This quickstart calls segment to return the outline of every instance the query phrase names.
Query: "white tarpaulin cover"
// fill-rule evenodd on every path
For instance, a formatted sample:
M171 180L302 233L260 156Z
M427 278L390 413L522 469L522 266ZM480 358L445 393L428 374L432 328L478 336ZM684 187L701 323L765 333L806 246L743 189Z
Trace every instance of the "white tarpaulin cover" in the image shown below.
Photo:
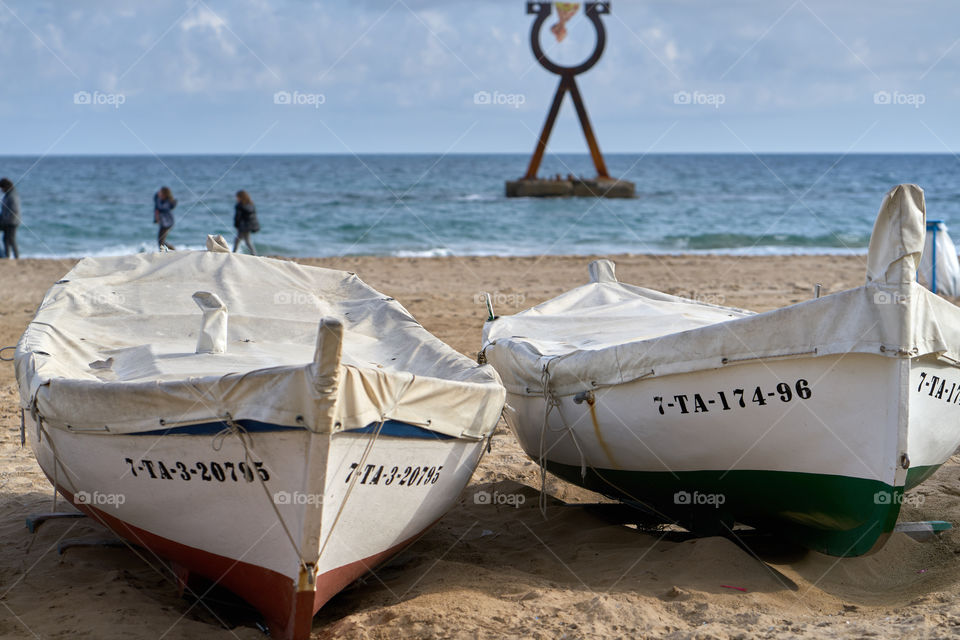
M123 433L218 420L229 414L235 420L255 420L279 425L304 426L318 432L361 428L384 419L399 420L451 436L484 437L495 427L505 394L493 367L478 365L429 334L398 302L375 291L351 273L304 266L291 262L223 252L213 239L208 252L176 252L81 260L45 297L17 348L16 364L22 407L35 410L51 425ZM215 351L223 332L227 332L224 353Z
M858 352L897 357L935 353L960 361L960 315L958 308L915 283L915 274L924 244L925 207L922 189L914 185L899 185L885 195L870 241L866 285L762 314L711 305L616 282L610 261L600 261L591 265L592 282L516 315L499 318L485 324L483 340L485 359L496 367L509 393L541 395L545 370L554 395L567 395L593 388L624 383L635 379L723 367L759 358L809 356Z

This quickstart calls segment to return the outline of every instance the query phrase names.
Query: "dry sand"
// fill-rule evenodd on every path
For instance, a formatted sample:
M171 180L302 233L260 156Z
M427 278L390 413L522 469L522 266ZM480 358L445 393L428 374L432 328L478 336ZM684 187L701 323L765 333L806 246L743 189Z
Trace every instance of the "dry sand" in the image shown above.
M450 513L411 548L331 601L314 619L315 638L671 637L676 638L826 637L945 637L960 634L960 533L950 532L925 545L896 533L882 551L869 557L842 560L783 546L756 547L762 562L725 538L684 539L671 534L663 537L612 524L583 508L558 502L596 502L599 496L548 478L549 505L545 519L538 510L539 472L502 426L470 486ZM19 447L17 396L12 364L1 363L0 380L0 638L263 638L243 612L215 603L212 610L236 626L229 630L219 626L211 613L178 597L168 577L125 548L76 548L59 557L55 548L60 539L108 535L87 519L46 523L35 536L23 527L26 514L50 510L52 490L28 451ZM493 292L498 314L507 314L542 301L586 280L587 257L542 258L334 259L302 262L356 271L366 282L401 301L428 329L463 353L475 357L485 313L478 294ZM809 298L818 281L827 293L858 285L863 280L864 257L669 257L625 256L615 258L621 280L669 292L762 311ZM69 269L73 261L0 262L0 346L15 344L47 287ZM916 491L921 506L905 505L900 520L941 519L960 524L960 466L955 458ZM478 490L523 497L521 506L475 504Z

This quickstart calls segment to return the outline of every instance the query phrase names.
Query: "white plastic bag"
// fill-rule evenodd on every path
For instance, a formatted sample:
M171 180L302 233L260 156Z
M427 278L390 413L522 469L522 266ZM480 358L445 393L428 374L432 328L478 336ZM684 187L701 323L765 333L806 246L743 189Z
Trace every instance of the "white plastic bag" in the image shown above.
M955 245L947 232L947 226L940 220L928 220L925 245L918 270L918 282L932 291L951 297L960 296L960 263ZM935 275L933 267L935 255L936 269Z

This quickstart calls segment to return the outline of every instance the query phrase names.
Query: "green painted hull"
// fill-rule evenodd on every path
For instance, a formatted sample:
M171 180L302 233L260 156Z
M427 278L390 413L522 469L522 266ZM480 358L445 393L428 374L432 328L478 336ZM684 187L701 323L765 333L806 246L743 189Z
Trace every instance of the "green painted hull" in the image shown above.
M927 466L920 466L912 467L908 470L904 490L909 490L917 486L928 479L932 474L938 470L941 465L929 465Z
M789 472L746 470L720 471L654 472L586 469L586 477L581 476L581 468L547 461L547 469L562 479L616 499L639 502L654 509L668 521L674 521L689 530L707 535L724 534L737 522L775 533L802 546L830 555L846 557L863 555L879 548L893 530L898 516L904 488L892 486L879 481L842 476ZM907 478L907 489L920 483L936 470L936 466L911 468Z

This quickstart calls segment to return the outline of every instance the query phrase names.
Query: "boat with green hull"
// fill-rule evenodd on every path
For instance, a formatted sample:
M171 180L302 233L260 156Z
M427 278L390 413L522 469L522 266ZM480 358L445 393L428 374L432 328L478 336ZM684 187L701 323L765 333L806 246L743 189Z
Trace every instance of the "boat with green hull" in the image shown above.
M701 533L724 533L740 522L833 556L858 556L880 548L895 528L906 491L927 479L960 446L960 309L916 283L916 269L924 247L925 205L921 188L903 184L886 194L873 231L865 285L762 314L685 299L617 282L613 263L601 260L590 264L591 282L517 315L493 319L485 325L482 357L496 368L508 390L506 419L526 453L556 476L613 498L640 505L662 519Z

